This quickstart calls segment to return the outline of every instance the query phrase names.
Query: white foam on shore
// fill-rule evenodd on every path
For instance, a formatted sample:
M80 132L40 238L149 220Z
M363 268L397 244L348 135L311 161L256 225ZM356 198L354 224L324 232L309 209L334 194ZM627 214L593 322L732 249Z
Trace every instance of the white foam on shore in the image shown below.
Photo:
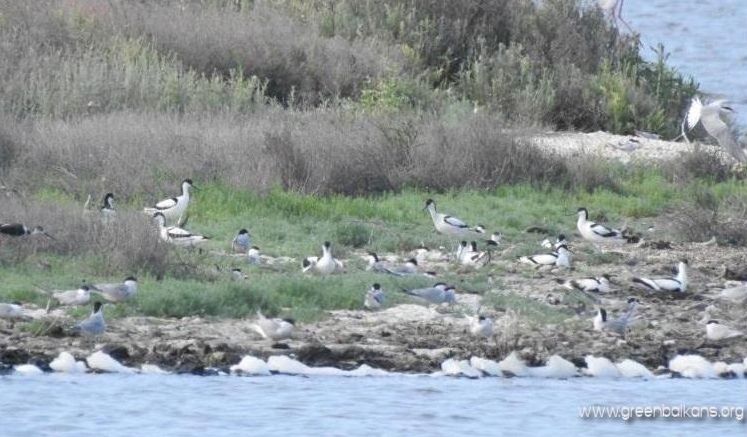
M504 376L498 363L492 360L482 358L474 356L470 358L470 365L484 374L488 376L493 376L497 377Z
M585 360L587 367L584 371L584 374L591 376L598 377L617 378L622 376L617 367L608 359L604 357L596 357L592 355L586 355Z
M251 356L244 356L239 363L230 367L231 374L236 374L254 376L267 376L271 375L270 368L266 362L258 358Z
M50 364L50 368L56 372L63 373L85 373L88 369L85 362L81 361L76 361L73 355L66 351L62 351Z
M31 364L24 364L22 365L18 365L14 366L15 372L24 375L36 375L43 374L43 372L40 368L35 365Z
M654 374L642 364L635 361L631 359L626 359L621 362L615 364L620 374L624 378L638 378L649 379L654 378Z
M554 355L549 358L547 363L545 366L535 367L529 367L528 370L530 376L544 378L554 378L563 379L578 376L578 370L574 364L558 355Z
M467 360L457 360L450 358L441 363L441 373L446 376L452 376L472 378L479 378L483 376L481 371L472 367Z
M158 365L147 363L141 365L140 372L142 374L147 374L162 375L171 374L168 371L161 369Z
M350 376L354 377L373 376L381 376L392 375L391 373L378 369L374 369L366 365L362 365L356 369L348 371L332 367L311 367L289 357L284 355L270 356L266 362L271 372L293 375L316 376Z
M123 365L109 355L101 351L97 351L85 359L88 365L91 369L107 372L116 373L136 373L138 369L127 367Z
M700 355L678 355L670 361L668 366L671 371L679 373L682 377L689 378L715 378L718 376L713 364Z
M523 360L519 358L517 353L513 350L508 356L498 363L498 365L502 372L506 373L510 373L514 376L529 376L528 368L526 364Z

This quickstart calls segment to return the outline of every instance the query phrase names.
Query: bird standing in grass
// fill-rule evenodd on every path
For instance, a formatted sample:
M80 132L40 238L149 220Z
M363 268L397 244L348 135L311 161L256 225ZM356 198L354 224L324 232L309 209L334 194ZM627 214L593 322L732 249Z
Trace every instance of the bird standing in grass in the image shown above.
M412 289L402 289L407 294L416 297L429 303L438 304L447 303L451 304L456 302L454 288L442 282L438 282L432 287Z
M245 229L241 229L236 236L232 239L232 249L235 253L244 254L248 252L251 245L251 234Z
M386 296L384 291L381 287L379 283L374 283L371 288L367 292L364 301L364 306L366 309L374 311L380 309L384 304L386 300Z
M459 218L441 213L438 213L436 209L436 202L432 199L427 199L424 209L429 212L435 228L438 233L452 237L459 237L471 234L474 235L484 233L483 226L471 227Z
M706 336L708 340L718 341L727 339L740 337L745 336L743 332L733 329L728 326L722 324L715 320L709 320L706 325Z
M175 197L165 199L157 203L152 207L148 207L144 208L144 212L150 215L160 212L169 221L175 222L179 225L183 225L186 217L185 213L190 202L190 189L195 188L191 179L185 179L181 185L181 194Z
M95 293L97 293L103 297L107 301L115 303L123 302L132 298L137 294L137 281L135 277L129 276L123 282L117 283L106 283L96 284L91 287Z

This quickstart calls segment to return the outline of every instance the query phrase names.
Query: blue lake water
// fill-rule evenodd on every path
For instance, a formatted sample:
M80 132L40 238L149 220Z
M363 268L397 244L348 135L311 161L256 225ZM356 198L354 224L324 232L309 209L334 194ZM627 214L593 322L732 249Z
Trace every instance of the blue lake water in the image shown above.
M647 59L655 59L654 51L647 49L662 43L670 54L670 63L682 73L693 76L700 84L701 91L728 98L737 112L738 123L743 133L747 128L747 36L747 3L743 0L625 0L622 13L624 18L636 32L640 33L645 49L643 53Z
M324 376L210 377L163 375L81 374L74 375L58 374L27 376L15 375L0 377L0 436L189 436L198 435L235 436L258 435L374 436L533 435L627 435L648 436L701 435L716 436L745 435L747 427L733 416L728 418L650 419L584 419L579 417L579 408L592 405L641 407L672 406L747 407L747 380L619 380L587 377L564 380L529 378L485 378L477 380L423 376L347 377Z

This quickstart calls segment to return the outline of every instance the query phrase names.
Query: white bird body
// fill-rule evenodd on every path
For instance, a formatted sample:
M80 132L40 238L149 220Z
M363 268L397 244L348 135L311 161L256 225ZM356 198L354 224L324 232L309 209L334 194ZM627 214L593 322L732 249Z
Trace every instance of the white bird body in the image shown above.
M96 284L91 287L95 293L99 294L107 301L115 303L126 301L134 297L137 292L137 279L131 276L120 283L108 283Z
M455 237L459 237L471 234L475 235L485 232L481 227L471 227L459 218L441 213L437 213L435 201L431 199L427 199L424 209L426 209L429 213L433 222L436 231L444 235Z
M58 301L62 305L79 306L89 304L91 297L91 291L89 286L84 285L74 290L53 290L51 293L52 297Z
M722 324L715 320L709 320L706 325L706 337L710 340L716 341L739 337L744 336L743 332L733 329L728 326Z
M271 318L266 318L259 310L257 311L258 321L250 326L264 338L276 341L291 338L295 326L293 319Z
M102 306L101 302L95 302L93 312L89 317L78 323L72 329L85 335L92 336L97 336L103 334L106 328L106 324L101 310Z
M0 319L8 320L12 322L18 320L29 320L32 318L26 314L21 306L17 304L7 303L0 303Z
M414 289L403 289L404 292L412 296L417 297L427 302L435 304L450 303L455 303L456 299L455 297L454 288L444 283L440 282L431 287Z
M474 240L468 245L463 241L460 247L461 249L458 253L458 259L461 265L478 269L484 266L490 261L491 257L490 251L477 251L477 244Z
M251 246L251 236L246 229L241 229L236 236L232 239L232 250L236 253L244 254L247 253Z
M688 284L687 269L687 262L679 262L676 276L672 278L656 278L654 279L642 277L636 277L632 278L633 284L652 291L685 292L687 289Z
M630 298L628 301L628 307L624 315L616 319L611 320L607 318L607 313L605 309L599 307L597 314L593 320L593 324L594 330L599 331L605 330L625 336L625 333L629 325L633 322L639 320L639 315L637 314L637 310L639 303L636 298Z
M371 310L377 310L381 308L384 304L386 300L386 296L384 291L381 288L380 284L374 283L370 289L368 290L364 299L364 308Z
M719 145L725 149L728 153L738 161L743 163L747 161L747 155L744 150L736 141L728 126L721 118L721 114L727 114L733 112L733 109L727 105L727 101L722 99L714 101L704 106L698 97L693 97L691 105L683 122L682 131L683 136L687 141L686 130L691 130L700 123L708 134L716 139Z
M166 226L166 218L163 213L157 211L154 215L154 219L158 227L160 238L166 242L182 246L190 246L207 240L210 238L204 236L192 233L182 228L175 226Z
M314 257L314 256L305 258L303 262L303 272L312 271L324 275L335 273L340 273L344 272L344 264L332 256L331 247L331 243L327 240L322 246L322 257Z
M736 303L741 303L747 301L747 283L725 288L718 294L714 296L715 298Z
M249 263L252 264L259 264L261 261L261 255L260 248L257 246L251 246L247 252L247 258Z
M570 267L570 253L565 245L560 245L556 251L548 254L541 254L529 256L523 256L519 258L520 262L538 266L547 266Z
M592 221L588 220L588 211L584 208L579 208L578 213L577 228L582 238L593 243L609 243L618 244L627 242L621 230L610 228Z
M493 324L492 320L486 316L480 315L473 316L466 316L469 325L469 329L471 334L476 336L488 338L494 336Z
M591 277L574 279L563 282L563 286L568 289L572 290L574 289L586 292L607 293L610 291L609 277L606 274L598 277Z
M145 213L152 215L158 212L162 213L166 219L174 221L178 223L182 221L183 216L186 211L190 201L190 189L194 187L191 179L186 179L182 182L181 189L181 194L176 197L165 199L155 204L155 207L146 207L144 210Z

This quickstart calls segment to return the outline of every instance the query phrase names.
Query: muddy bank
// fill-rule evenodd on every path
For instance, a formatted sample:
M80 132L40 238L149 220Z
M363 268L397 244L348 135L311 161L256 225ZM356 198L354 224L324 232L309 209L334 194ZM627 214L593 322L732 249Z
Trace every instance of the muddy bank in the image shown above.
M400 304L377 312L362 311L335 311L322 321L299 325L292 340L278 343L263 339L249 327L253 320L208 320L196 317L177 319L131 317L109 321L107 332L99 339L70 337L62 327L71 325L73 321L58 315L55 323L43 333L33 333L18 329L0 328L0 361L5 365L33 363L44 367L62 351L69 351L80 361L97 350L104 350L127 366L138 367L145 363L156 364L165 370L198 374L211 374L213 368L226 369L248 354L263 359L273 355L288 355L309 366L329 366L349 370L364 364L383 370L412 373L426 373L440 370L441 363L448 358L465 359L475 356L499 361L515 350L530 365L543 365L551 355L558 354L582 368L587 355L603 356L615 361L630 358L653 370L668 365L669 360L680 354L698 354L713 362L742 362L747 355L747 341L743 338L712 342L705 338L705 320L716 319L747 332L747 320L744 316L745 304L721 300L716 297L728 278L735 278L744 261L742 252L712 245L672 243L665 251L653 243L606 252L605 258L616 260L609 264L591 265L590 258L598 255L578 241L571 270L537 270L500 256L485 268L504 272L500 278L501 286L478 295L459 289L458 304L450 308L430 307L413 303ZM481 312L495 321L496 337L487 339L469 334L466 317L479 302L493 294L515 293L538 301L558 312L560 321L552 324L538 322L531 313L484 306ZM591 329L597 306L605 306L611 314L620 313L628 296L638 296L644 305L642 320L631 328L624 339L616 335ZM633 275L670 276L671 268L680 258L689 258L690 287L686 294L652 293L632 287L630 279ZM617 274L612 292L595 302L561 288L554 280L610 272ZM457 268L439 262L441 269Z

